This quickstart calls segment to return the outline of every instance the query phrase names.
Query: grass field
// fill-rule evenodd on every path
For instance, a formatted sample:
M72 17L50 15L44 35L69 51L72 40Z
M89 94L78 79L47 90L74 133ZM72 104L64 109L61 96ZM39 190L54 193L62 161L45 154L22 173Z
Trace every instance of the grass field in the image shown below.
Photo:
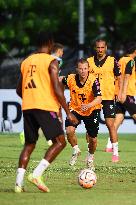
M14 187L17 164L18 164L18 159L22 146L20 142L17 134L0 134L0 205L25 205L29 204L38 205L136 205L136 134L130 134L120 135L119 137L120 163L111 163L111 153L106 153L102 150L104 150L107 139L107 135L99 135L98 140L98 147L95 156L95 161L97 178L97 182L95 186L91 189L84 189L79 186L77 182L77 178L79 171L85 167L86 148L85 137L78 134L78 139L79 143L82 153L75 168L71 168L68 164L68 162L71 155L71 148L69 143L65 149L49 168L45 174L45 179L47 180L47 184L51 191L50 193L44 193L40 192L37 188L32 186L25 178L25 188L27 192L19 194L14 193ZM36 149L32 155L31 160L26 173L26 177L30 173L37 164L39 160L43 157L43 154L48 147L48 146L43 137L41 136L38 142Z

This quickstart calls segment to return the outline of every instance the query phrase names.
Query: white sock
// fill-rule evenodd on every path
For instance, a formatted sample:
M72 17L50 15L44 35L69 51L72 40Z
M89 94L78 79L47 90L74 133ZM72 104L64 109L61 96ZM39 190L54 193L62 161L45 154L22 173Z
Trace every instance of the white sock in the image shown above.
M106 147L108 148L112 148L112 144L110 138L111 137L108 137L108 141Z
M33 177L37 177L42 176L42 175L46 169L47 169L50 164L47 160L43 159L42 159L38 165L34 170L33 173Z
M94 159L94 154L90 154L88 151L88 161L93 161Z
M75 154L80 151L80 150L78 146L79 145L75 145L73 148L73 154Z
M24 179L25 171L27 171L23 168L18 168L17 171L16 181L16 185L20 186L21 188L24 184Z
M113 151L113 155L119 156L118 151L118 142L114 143L112 143Z
M89 143L87 143L87 150L89 153L89 146L88 148Z

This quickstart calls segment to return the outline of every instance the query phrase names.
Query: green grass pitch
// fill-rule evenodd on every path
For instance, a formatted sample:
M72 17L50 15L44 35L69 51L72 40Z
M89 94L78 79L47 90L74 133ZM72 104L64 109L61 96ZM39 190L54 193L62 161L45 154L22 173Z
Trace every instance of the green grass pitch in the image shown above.
M87 146L85 140L85 134L79 135L78 133L78 141L82 152L76 166L73 168L69 166L68 162L71 156L72 149L68 143L65 149L51 165L44 175L47 185L50 189L51 193L43 193L27 181L25 177L25 186L26 192L18 194L14 193L14 188L16 172L18 162L18 158L22 148L19 138L19 135L15 134L0 134L0 205L31 205L29 204L38 205L136 205L136 134L120 134L119 139L120 163L111 163L111 153L105 153L104 150L107 140L107 134L99 134L98 139L98 146L95 155L95 161L97 180L96 185L90 189L84 189L77 184L77 177L80 170L86 167L85 160L87 152ZM48 147L47 143L42 135L39 140L31 158L26 174L26 176L34 169L43 156Z

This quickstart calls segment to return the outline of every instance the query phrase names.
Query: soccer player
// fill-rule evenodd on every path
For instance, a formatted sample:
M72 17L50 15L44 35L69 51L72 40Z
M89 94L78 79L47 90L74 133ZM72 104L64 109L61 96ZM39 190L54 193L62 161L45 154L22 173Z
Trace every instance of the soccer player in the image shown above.
M64 52L64 48L62 44L58 43L54 43L54 44L51 54L52 52L52 56L58 61L59 65L59 72L60 74L60 70L63 63L62 58ZM59 112L57 114L59 119L62 124L63 127L62 111L62 109L60 105ZM48 142L47 142L50 147L52 144L52 140L48 140Z
M58 43L54 43L54 45L52 51L52 56L57 59L58 63L59 63L59 67L60 69L58 70L61 70L61 67L63 63L62 58L64 51L64 46L62 44ZM62 111L61 107L60 107L58 115L59 118L63 125L62 113ZM63 91L63 86L62 89Z
M117 162L119 161L118 144L118 138L116 130L114 125L115 117L115 105L114 101L115 97L115 79L116 77L120 88L117 98L120 99L121 93L122 82L121 77L121 73L119 67L119 65L115 58L108 55L107 54L107 45L106 41L102 39L98 39L97 41L96 39L95 45L96 55L92 57L89 57L88 60L90 68L90 72L99 79L101 92L102 92L102 103L103 107L102 107L104 115L106 125L109 131L110 137L112 144L113 155L112 156L112 162Z
M41 178L44 172L52 162L64 148L66 144L64 133L60 122L57 116L56 112L58 112L60 105L64 108L68 119L73 123L77 123L78 122L75 116L70 112L65 99L64 94L60 86L58 75L59 65L58 67L58 62L54 57L50 55L52 49L53 43L52 35L45 32L40 32L37 43L38 49L35 53L31 55L24 60L21 65L21 74L19 82L17 88L17 93L22 99L22 106L24 122L25 144L19 158L19 163L17 171L16 181L15 186L15 192L19 193L24 191L24 177L29 160L38 139L38 130L40 126L47 140L51 139L53 143L51 147L50 146L43 158L38 165L31 174L28 175L28 179L30 182L38 187L38 189L44 192L49 192L49 189Z
M89 151L87 159L87 165L89 169L95 170L93 162L94 158L94 153L96 149L97 143L97 136L99 128L99 115L101 107L101 94L99 82L90 72L89 74L89 65L87 60L85 59L79 59L77 65L77 74L71 74L66 77L62 78L62 83L68 87L70 91L70 97L69 108L73 114L77 117L79 123L75 125L67 118L66 119L65 123L67 138L73 149L72 157L69 164L72 166L76 164L77 159L80 153L80 150L78 146L77 139L76 134L75 136L75 131L81 120L83 120L84 124L89 136L89 143L88 148L89 146Z
M116 103L116 112L115 125L116 129L118 129L122 122L123 122L126 110L135 121L136 119L136 105L134 96L136 95L136 68L134 59L136 56L136 43L134 42L133 42L126 45L126 51L127 55L123 57L119 60L119 63L121 67L121 70L123 81L122 93L120 101Z
M59 67L61 67L63 63L62 58L64 52L64 48L62 44L58 43L54 43L54 44L52 52L52 56L53 56L57 59L59 63Z

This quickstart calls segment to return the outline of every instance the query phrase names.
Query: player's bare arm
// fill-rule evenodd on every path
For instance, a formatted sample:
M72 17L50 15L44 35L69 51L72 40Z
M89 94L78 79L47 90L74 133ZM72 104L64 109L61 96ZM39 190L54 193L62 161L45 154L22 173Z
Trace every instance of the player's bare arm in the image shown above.
M122 75L118 76L117 77L117 78L119 90L117 98L118 101L121 101L122 92L123 84L123 79Z
M87 104L82 104L81 107L82 110L85 111L90 108L101 104L102 100L100 86L99 81L100 80L96 79L93 84L92 88L94 97L93 101Z
M90 108L95 106L101 104L102 100L102 97L101 96L97 96L91 103L86 104L82 104L81 107L82 110L85 111Z
M65 86L62 81L63 80L65 76L59 76L59 80L61 88L64 92L65 89Z
M16 92L18 95L19 96L22 98L22 75L21 73L17 84L16 91Z
M121 99L121 103L124 103L126 99L127 93L127 89L130 76L130 74L125 74L123 81L123 85Z

